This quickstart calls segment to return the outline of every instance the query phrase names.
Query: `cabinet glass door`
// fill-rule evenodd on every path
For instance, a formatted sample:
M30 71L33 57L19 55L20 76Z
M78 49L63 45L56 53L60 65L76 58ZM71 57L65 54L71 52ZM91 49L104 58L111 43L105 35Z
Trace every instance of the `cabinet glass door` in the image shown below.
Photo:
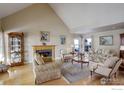
M21 37L17 36L15 37L11 37L10 40L10 44L11 42L10 46L11 50L10 53L11 51L10 55L11 59L11 63L16 63L21 62Z

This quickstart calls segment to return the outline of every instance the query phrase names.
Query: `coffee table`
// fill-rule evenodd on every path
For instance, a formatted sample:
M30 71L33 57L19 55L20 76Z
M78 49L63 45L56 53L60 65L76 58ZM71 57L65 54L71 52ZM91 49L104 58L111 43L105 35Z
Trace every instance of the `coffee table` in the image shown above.
M72 65L74 61L75 62L82 64L81 65L81 70L83 68L83 64L87 64L88 67L89 65L89 60L85 58L81 59L75 58L72 59Z

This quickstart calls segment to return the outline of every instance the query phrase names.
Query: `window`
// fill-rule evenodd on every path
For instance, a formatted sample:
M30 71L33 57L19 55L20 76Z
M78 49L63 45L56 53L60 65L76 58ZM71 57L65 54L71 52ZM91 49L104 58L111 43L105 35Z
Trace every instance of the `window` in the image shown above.
M92 39L90 38L86 38L85 40L85 44L84 42L85 46L84 47L86 52L88 52L91 47L91 45Z
M74 50L77 52L79 52L80 48L79 41L78 39L74 39Z

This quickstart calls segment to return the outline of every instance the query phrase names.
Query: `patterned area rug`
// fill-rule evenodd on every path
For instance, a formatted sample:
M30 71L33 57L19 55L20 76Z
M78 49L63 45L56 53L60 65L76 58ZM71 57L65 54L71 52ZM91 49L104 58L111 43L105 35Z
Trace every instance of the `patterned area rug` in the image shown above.
M79 80L88 78L90 76L90 72L87 66L87 63L86 65L84 64L82 69L81 70L80 63L72 64L71 62L69 63L64 63L63 67L62 68L62 73L65 78L69 83L73 83L79 81Z

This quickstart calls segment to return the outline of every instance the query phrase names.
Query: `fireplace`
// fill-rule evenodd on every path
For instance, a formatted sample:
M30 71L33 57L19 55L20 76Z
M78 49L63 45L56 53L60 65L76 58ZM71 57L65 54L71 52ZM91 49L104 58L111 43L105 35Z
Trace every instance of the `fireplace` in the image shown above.
M52 57L52 49L48 49L50 50L36 50L36 53L40 54L40 56L45 57Z
M55 59L55 45L35 45L37 46L33 46L33 52L36 53L40 54L41 57L42 55L44 62L53 62Z

